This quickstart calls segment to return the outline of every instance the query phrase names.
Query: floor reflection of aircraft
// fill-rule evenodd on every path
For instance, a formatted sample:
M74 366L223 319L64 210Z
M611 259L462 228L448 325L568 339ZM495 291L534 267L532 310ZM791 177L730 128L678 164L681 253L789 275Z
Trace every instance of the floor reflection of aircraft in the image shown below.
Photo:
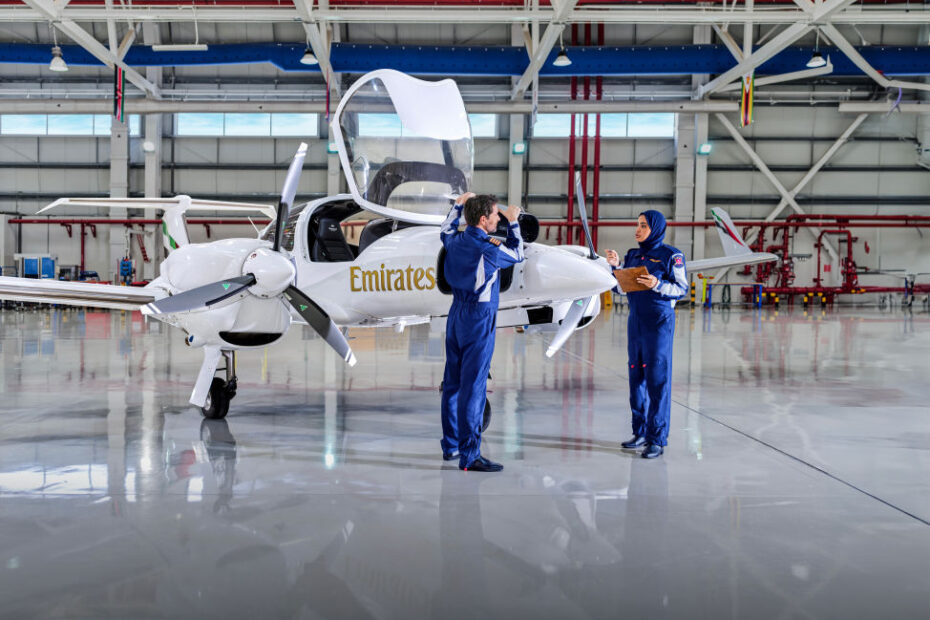
M224 419L216 420L204 419L201 424L200 431L200 436L209 461L217 488L217 496L213 508L214 512L228 511L230 507L236 475L237 451L236 441L229 429L228 424Z

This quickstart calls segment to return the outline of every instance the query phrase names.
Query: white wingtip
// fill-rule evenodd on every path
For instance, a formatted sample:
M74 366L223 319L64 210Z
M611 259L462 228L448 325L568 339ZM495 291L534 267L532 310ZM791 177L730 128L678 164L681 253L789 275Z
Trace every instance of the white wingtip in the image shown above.
M545 354L547 358L550 358L554 356L554 354L559 350L551 347L549 347L546 352Z
M354 354L350 350L348 357L346 361L350 367L354 367L356 365L357 361L357 360Z

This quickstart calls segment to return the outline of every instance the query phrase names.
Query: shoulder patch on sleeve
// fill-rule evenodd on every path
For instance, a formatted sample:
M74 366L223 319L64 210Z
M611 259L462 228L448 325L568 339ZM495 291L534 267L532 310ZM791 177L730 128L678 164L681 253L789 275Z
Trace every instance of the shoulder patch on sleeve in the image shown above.
M676 255L674 258L674 265L677 267L683 266L684 263L683 258L681 255Z
M488 237L488 242L496 246L500 246L502 242L498 239L493 237Z

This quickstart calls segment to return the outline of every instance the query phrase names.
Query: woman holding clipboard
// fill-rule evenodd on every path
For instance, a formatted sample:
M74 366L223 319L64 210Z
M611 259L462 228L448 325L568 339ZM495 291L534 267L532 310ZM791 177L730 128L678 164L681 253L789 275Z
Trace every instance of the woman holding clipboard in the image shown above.
M661 456L666 445L669 427L672 368L672 353L675 318L675 302L686 294L688 286L684 256L678 249L662 243L666 230L666 220L659 211L647 210L639 215L635 237L640 247L629 250L624 257L619 281L627 294L630 310L628 321L628 345L630 398L633 438L620 444L625 448L630 449L645 446L640 456L649 459ZM617 252L607 249L606 257L613 270L621 270L621 264Z

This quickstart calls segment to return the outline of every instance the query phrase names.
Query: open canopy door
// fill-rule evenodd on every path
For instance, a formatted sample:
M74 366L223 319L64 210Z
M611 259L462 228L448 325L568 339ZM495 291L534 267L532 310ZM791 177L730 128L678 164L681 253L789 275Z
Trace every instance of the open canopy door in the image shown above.
M434 82L423 81L397 71L384 69L370 72L354 83L340 103L332 120L331 129L350 192L359 205L380 215L415 224L438 225L442 223L455 197L466 191L471 182L473 167L473 145L468 117L457 85L450 79Z

